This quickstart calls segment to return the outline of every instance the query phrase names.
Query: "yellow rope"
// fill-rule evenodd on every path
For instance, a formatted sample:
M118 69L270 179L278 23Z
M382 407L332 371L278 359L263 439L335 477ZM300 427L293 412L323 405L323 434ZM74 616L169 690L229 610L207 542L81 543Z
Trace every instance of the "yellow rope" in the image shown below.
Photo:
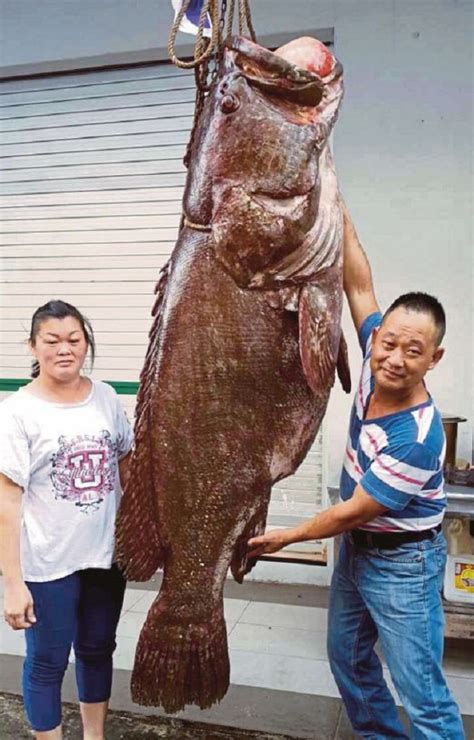
M184 217L184 226L193 229L197 231L206 232L211 232L212 229L210 225L203 225L192 222L185 216Z

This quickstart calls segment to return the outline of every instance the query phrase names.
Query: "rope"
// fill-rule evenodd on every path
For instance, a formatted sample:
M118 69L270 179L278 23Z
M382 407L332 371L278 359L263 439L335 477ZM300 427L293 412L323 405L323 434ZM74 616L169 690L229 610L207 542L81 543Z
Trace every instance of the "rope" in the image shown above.
M176 40L180 25L192 0L184 0L173 22L168 41L168 52L170 59L177 67L185 69L194 69L196 88L196 94L194 115L191 133L183 161L188 168L198 124L204 105L205 99L210 87L208 83L210 58L214 55L214 69L211 80L211 85L217 76L222 58L225 38L231 37L235 11L236 0L221 0L221 8L219 8L219 0L204 0L201 10L193 58L190 62L177 58L176 49ZM251 19L249 0L238 0L239 14L239 32L243 36L245 26L253 41L257 41ZM210 40L204 36L205 25L208 14L210 19L212 28Z
M229 4L228 9L228 13L226 21L225 32L225 40L232 36L232 32L233 24L235 9L235 0L228 0Z
M176 54L176 39L180 24L190 4L191 0L183 0L182 5L172 25L168 41L168 53L171 61L178 67L190 69L198 66L210 58L215 49L218 47L219 37L219 11L218 0L204 0L200 16L197 36L193 60L188 62L178 58ZM206 17L208 12L211 20L212 29L210 42L203 35Z
M196 230L197 231L210 233L212 229L210 225L203 225L192 222L185 216L184 215L184 220L183 225L189 228Z
M168 53L171 61L180 68L189 69L197 67L209 60L214 53L218 56L222 49L224 39L232 35L232 31L236 0L228 0L229 5L227 13L227 2L223 2L222 12L219 8L219 0L204 0L201 10L198 26L198 31L192 60L188 61L178 58L176 51L176 40L178 31L185 14L192 0L184 0L173 22L168 41ZM246 28L252 40L256 42L256 36L252 21L249 0L238 0L239 14L239 34L244 36ZM204 37L204 31L207 15L209 15L212 28L210 40Z
M240 6L244 6L245 9L244 14L247 28L250 35L252 41L255 42L257 41L256 33L252 21L249 0L240 0Z

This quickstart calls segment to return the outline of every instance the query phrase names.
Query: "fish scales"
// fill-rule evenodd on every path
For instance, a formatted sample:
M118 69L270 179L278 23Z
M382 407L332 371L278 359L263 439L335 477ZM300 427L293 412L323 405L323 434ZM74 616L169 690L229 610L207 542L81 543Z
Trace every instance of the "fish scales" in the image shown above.
M153 324L137 402L136 442L117 524L117 554L128 578L146 580L161 566L165 572L159 595L151 607L139 638L132 680L132 698L140 704L162 706L171 713L191 702L205 708L222 698L229 684L229 665L222 591L228 567L239 582L255 563L246 557L247 539L264 531L272 484L295 471L312 444L326 408L340 347L341 267L340 205L329 153L324 148L335 114L324 117L333 102L335 82L340 99L341 71L331 54L330 77L326 81L243 39L235 39L225 53L223 68L206 102L197 131L183 203L186 218L170 261L158 285ZM260 136L263 147L254 149Z

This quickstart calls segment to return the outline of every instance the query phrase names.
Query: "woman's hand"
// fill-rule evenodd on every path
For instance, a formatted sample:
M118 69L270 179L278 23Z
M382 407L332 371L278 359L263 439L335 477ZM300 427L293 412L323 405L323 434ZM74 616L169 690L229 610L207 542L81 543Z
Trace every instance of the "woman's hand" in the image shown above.
M23 581L18 581L10 582L6 581L4 587L4 613L5 621L15 630L28 629L37 621L34 612L33 598L29 590Z
M276 552L289 543L287 536L287 530L271 530L263 535L252 538L248 542L248 558L256 558L263 554Z

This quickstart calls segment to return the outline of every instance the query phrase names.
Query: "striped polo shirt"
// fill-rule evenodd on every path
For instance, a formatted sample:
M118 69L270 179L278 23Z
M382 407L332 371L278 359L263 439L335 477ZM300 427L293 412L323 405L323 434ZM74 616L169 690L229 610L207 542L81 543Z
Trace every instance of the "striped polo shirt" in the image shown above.
M359 333L359 339L364 357L362 371L351 414L348 438L340 484L340 494L343 501L352 497L357 482L378 502L389 509L384 516L380 516L364 524L361 528L370 531L420 531L436 527L442 521L446 504L446 496L444 491L443 464L445 452L445 437L440 414L430 396L426 402L383 417L365 420L369 400L374 388L374 380L370 368L372 330L381 324L382 316L379 312L366 317Z

